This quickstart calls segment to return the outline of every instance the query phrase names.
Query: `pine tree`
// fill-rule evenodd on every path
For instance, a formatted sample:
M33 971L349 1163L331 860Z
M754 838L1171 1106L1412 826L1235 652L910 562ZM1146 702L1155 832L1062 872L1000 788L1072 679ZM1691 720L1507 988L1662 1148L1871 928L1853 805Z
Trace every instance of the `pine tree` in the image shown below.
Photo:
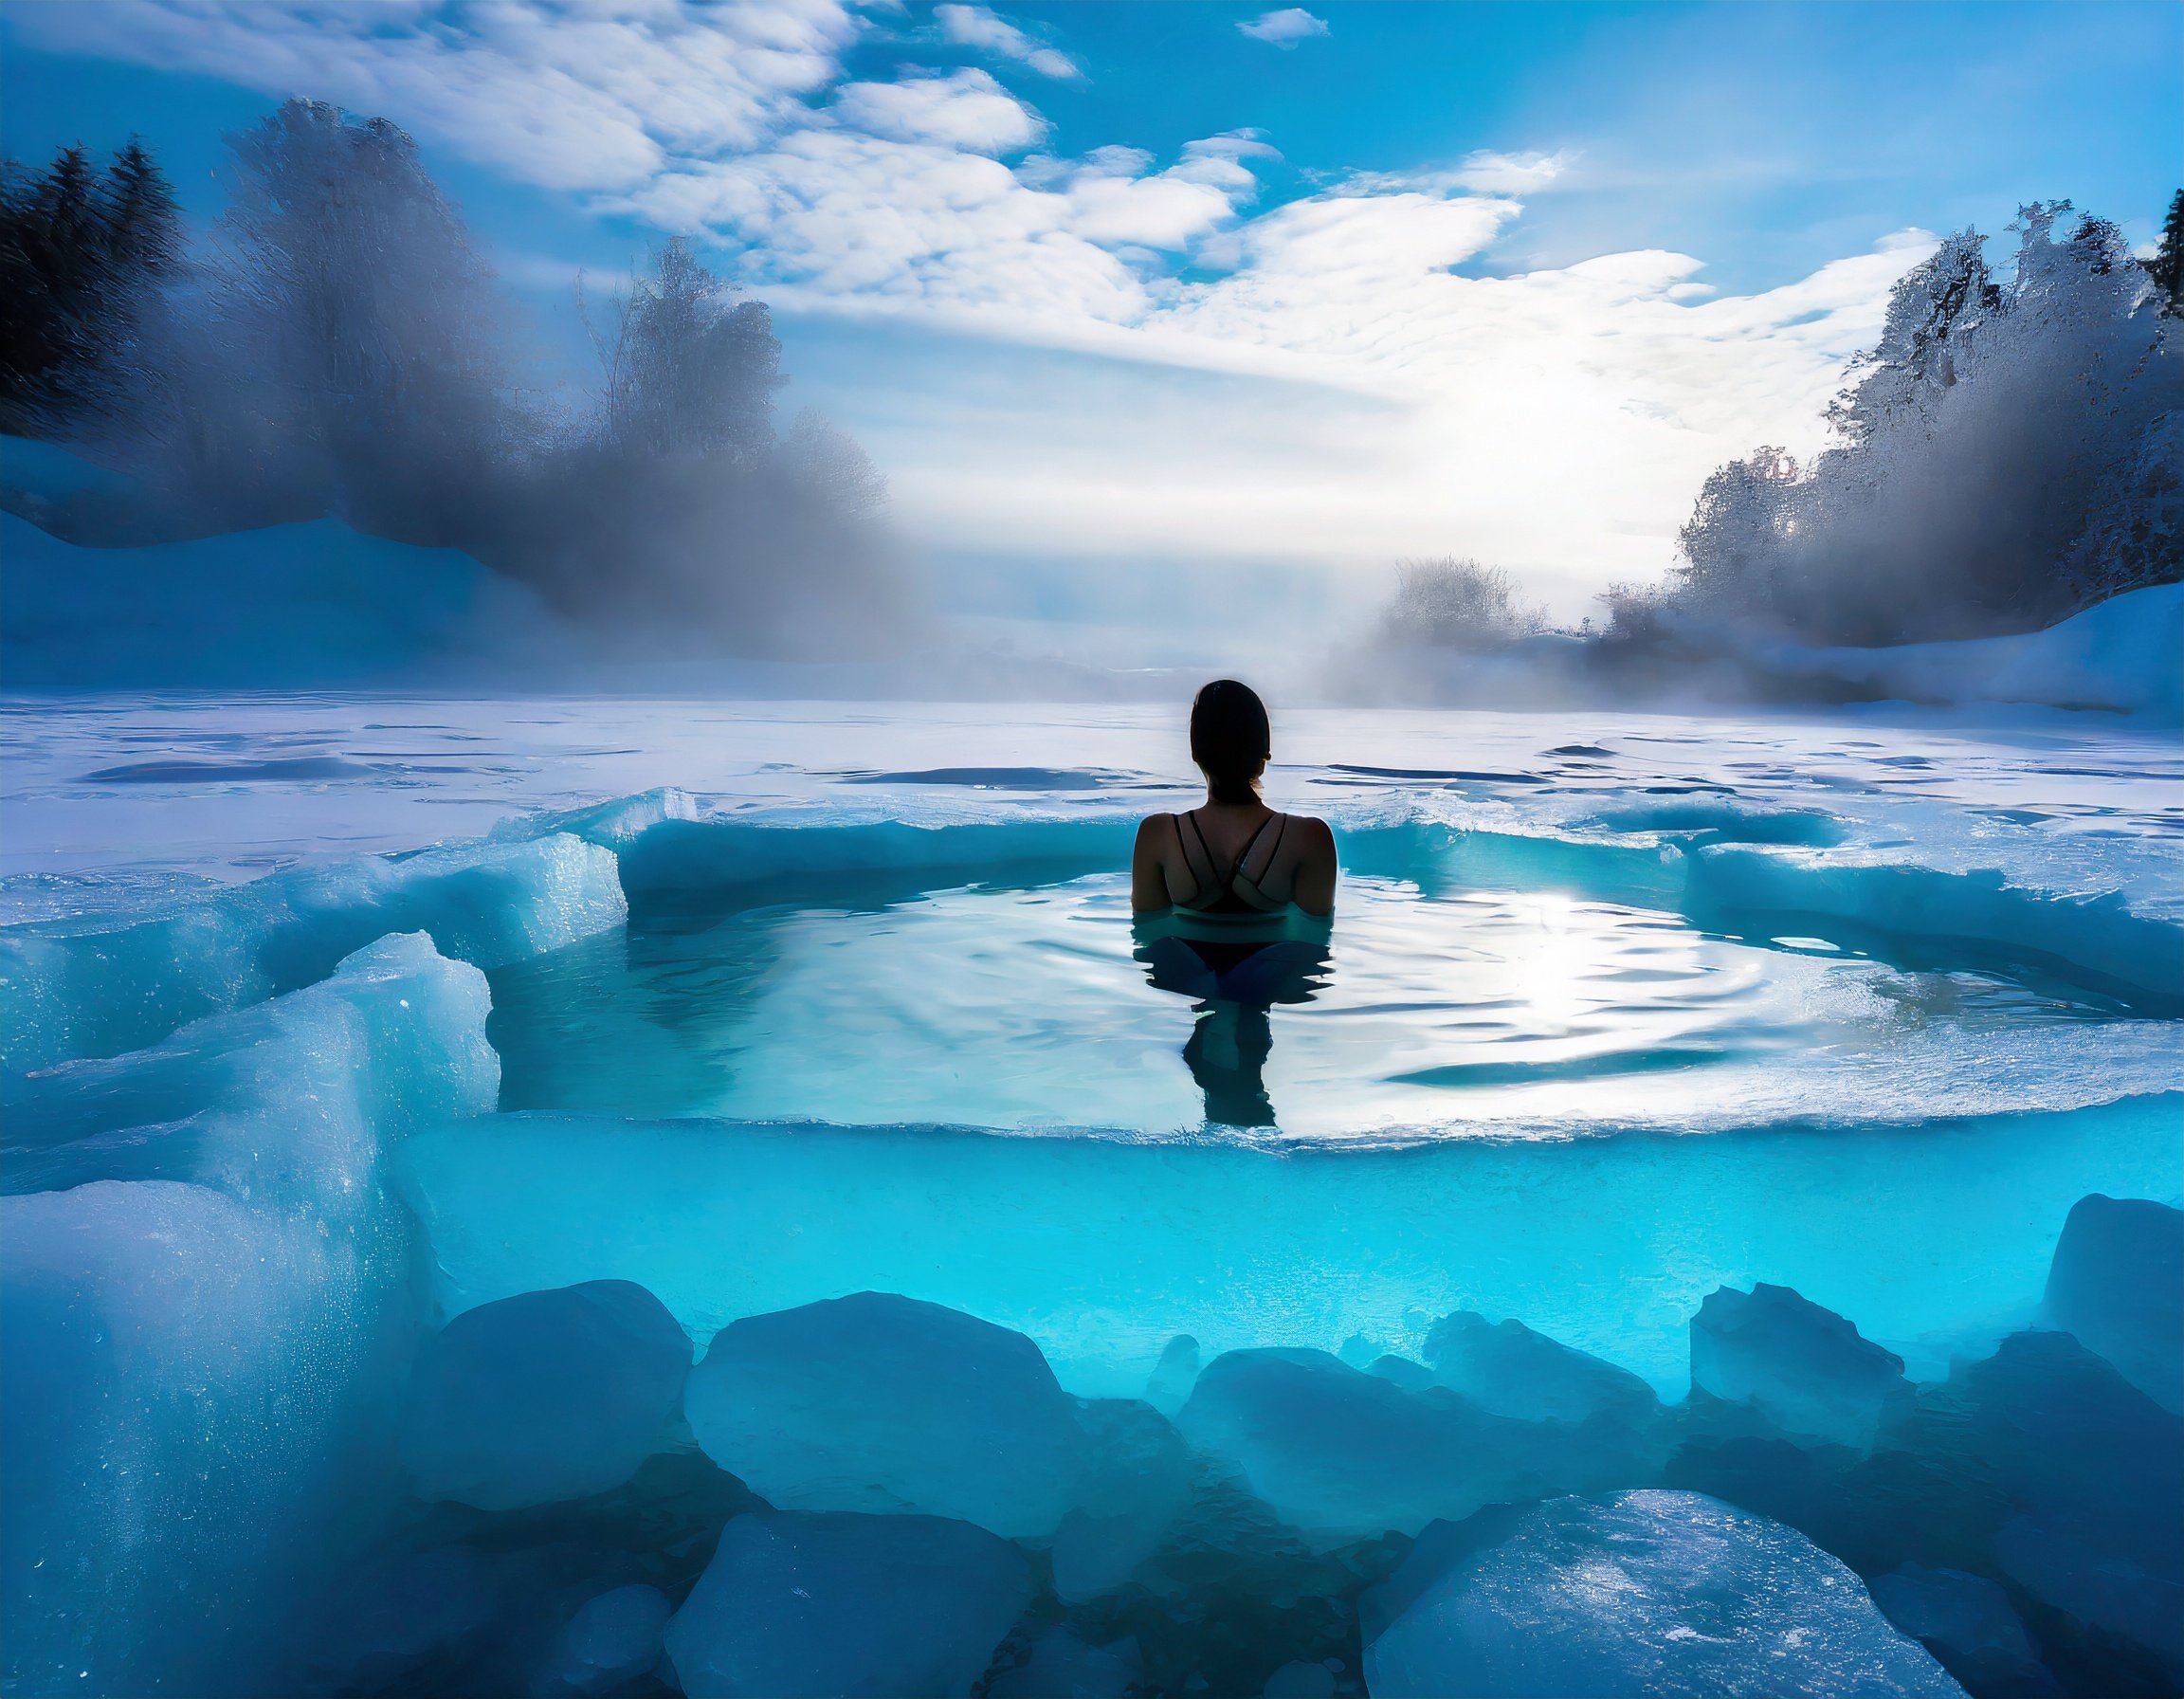
M2184 317L2184 190L2179 190L2172 200L2155 255L2146 264L2157 290L2161 314L2171 317Z
M109 167L104 195L107 250L111 262L124 276L148 282L172 280L181 269L183 240L177 199L164 174L137 138L133 137Z

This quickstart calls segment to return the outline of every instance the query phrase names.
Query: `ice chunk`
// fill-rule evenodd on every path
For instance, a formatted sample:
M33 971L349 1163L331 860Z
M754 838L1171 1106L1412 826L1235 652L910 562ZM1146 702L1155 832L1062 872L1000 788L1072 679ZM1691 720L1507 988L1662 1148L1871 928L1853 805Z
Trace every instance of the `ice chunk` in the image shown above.
M1150 1405L1133 1400L1095 1400L1083 1406L1078 1418L1084 1434L1084 1459L1073 1489L1076 1503L1056 1530L1050 1553L1056 1594L1065 1602L1080 1602L1122 1585L1139 1563L1152 1555L1189 1498L1192 1463L1187 1447L1174 1428Z
M644 1288L623 1281L597 1281L555 1290L527 1293L463 1312L422 1344L412 1375L399 1442L417 1494L499 1511L584 1496L620 1486L665 1440L691 1362L690 1342L668 1311Z
M1323 1662L1314 1663L1296 1661L1279 1667L1268 1678L1262 1691L1262 1699L1332 1699L1336 1690L1336 1672Z
M1085 1441L1074 1408L1035 1344L1025 1336L938 1306L890 1294L865 1292L735 1322L718 1333L690 1377L685 1407L693 1431L708 1455L774 1506L811 1510L915 1510L962 1519L1009 1537L1049 1534L1070 1506Z
M1249 1489L1310 1539L1322 1544L1395 1530L1413 1533L1434 1518L1464 1518L1486 1503L1559 1489L1611 1485L1631 1466L1623 1443L1601 1444L1588 1429L1496 1418L1441 1385L1413 1392L1318 1351L1268 1348L1227 1353L1207 1366L1176 1421L1186 1439L1236 1467Z
M1542 1336L1514 1319L1492 1324L1475 1311L1459 1311L1442 1319L1429 1331L1423 1350L1435 1379L1491 1414L1530 1421L1579 1423L1600 1416L1632 1424L1648 1423L1660 1415L1659 1401L1649 1385L1629 1371Z
M1176 1334L1164 1346L1147 1383L1145 1399L1164 1415L1174 1416L1187 1399L1202 1366L1199 1342L1189 1334Z
M1757 1283L1749 1294L1724 1287L1708 1295L1690 1325L1693 1385L1725 1401L1749 1403L1788 1435L1853 1447L1869 1448L1884 1418L1907 1409L1910 1393L1900 1358L1862 1337L1850 1322L1810 1302L1789 1288Z
M1057 1627L1040 1638L1024 1663L994 1677L986 1690L987 1699L1121 1699L1138 1683L1142 1661L1134 1638L1101 1647L1088 1646L1066 1629Z
M533 1679L533 1699L562 1699L566 1695L598 1695L619 1688L654 1670L664 1652L664 1632L674 1607L658 1588L640 1583L614 1588L587 1600L560 1634Z
M1854 1573L1791 1529L1698 1494L1640 1489L1599 1502L1560 1498L1511 1517L1483 1518L1479 1542L1420 1593L1366 1649L1366 1685L1374 1699L1570 1695L1607 1699L1674 1693L1797 1693L1807 1699L1959 1698L1962 1691L1928 1653L1889 1626Z
M1992 1580L1955 1569L1932 1569L1912 1563L1872 1579L1867 1585L1874 1601L1900 1631L1918 1639L1975 1693L2006 1693L2017 1699L2060 1698L2063 1690L2041 1662L2024 1626L2003 1590Z
M155 1043L187 1022L303 987L331 974L343 958L388 933L427 932L442 954L485 968L500 966L618 926L628 914L612 852L565 834L525 842L463 846L399 858L370 857L289 870L137 915L106 915L22 923L0 930L0 1038L7 1069L42 1069L70 1057L109 1055Z
M2162 1409L2067 1334L2029 1331L2009 1337L1993 1357L1960 1367L1942 1393L1952 1416L1942 1458L1961 1471L1969 1464L1990 1481L2007 1518L1996 1535L1995 1548L2004 1571L2033 1596L2098 1628L2128 1637L2175 1660L2184 1660L2184 1419Z
M413 1309L413 1249L406 1216L380 1180L385 1146L415 1122L490 1107L498 1070L483 1036L483 977L413 937L384 940L349 959L331 979L271 1004L198 1023L155 1051L67 1067L9 1085L7 1180L65 1188L0 1197L0 1362L9 1395L0 1400L9 1479L4 1549L9 1680L32 1690L131 1691L241 1684L293 1589L344 1552L343 1518L381 1488L352 1444L359 1421L385 1419Z
M2173 1413L2184 1414L2184 1211L2146 1199L2119 1199L2096 1194L2083 1198L2069 1211L2051 1266L2044 1303L2050 1321L2111 1363L2135 1385Z
M728 1524L709 1565L665 1632L666 1649L681 1689L691 1699L832 1699L836 1696L959 1699L985 1673L998 1646L1033 1596L1029 1566L1012 1545L968 1523L917 1515L773 1513L741 1515Z

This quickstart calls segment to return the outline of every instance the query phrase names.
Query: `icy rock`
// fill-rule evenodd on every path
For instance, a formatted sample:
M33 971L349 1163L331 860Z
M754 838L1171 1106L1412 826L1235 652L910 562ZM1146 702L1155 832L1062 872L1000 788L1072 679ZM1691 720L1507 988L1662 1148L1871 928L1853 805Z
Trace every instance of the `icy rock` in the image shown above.
M1962 1690L1927 1652L1897 1632L1874 1606L1855 1574L1793 1530L1697 1494L1640 1489L1597 1502L1558 1498L1491 1525L1484 1544L1463 1556L1413 1599L1366 1649L1366 1685L1374 1699L1576 1695L1605 1699L1684 1693L1797 1693L1804 1699L1960 1699Z
M1627 1465L1627 1445L1597 1445L1588 1430L1493 1417L1439 1384L1412 1393L1384 1378L1355 1370L1325 1352L1269 1348L1225 1353L1206 1368L1176 1422L1187 1440L1237 1468L1247 1487L1299 1530L1319 1543L1334 1543L1392 1530L1414 1533L1433 1518L1464 1518L1486 1503L1556 1489L1609 1484Z
M994 1677L986 1690L987 1699L1121 1699L1140 1679L1141 1660L1136 1641L1130 1638L1105 1647L1089 1646L1064 1628L1055 1628L1040 1638L1024 1663Z
M1957 1570L1928 1568L1913 1563L1872 1579L1867 1585L1874 1602L1899 1630L1923 1643L1954 1675L1978 1694L2002 1693L2025 1699L2046 1694L2060 1699L2062 1690L2042 1664L2024 1626L2002 1589L1991 1580Z
M806 1510L917 1511L959 1518L1009 1538L1050 1534L1070 1507L1085 1447L1075 1406L1030 1339L954 1310L896 1295L868 1292L737 1321L719 1332L689 1378L685 1413L705 1453L774 1506Z
M2083 1198L2071 1208L2052 1260L2045 1299L2048 1319L2114 1366L2135 1385L2171 1412L2184 1415L2184 1211L2145 1199L2119 1199L2097 1194Z
M1366 1372L1392 1382L1406 1391L1417 1392L1439 1383L1433 1372L1424 1365L1395 1355L1382 1355L1365 1365Z
M1179 1433L1151 1406L1133 1400L1093 1400L1083 1406L1078 1418L1084 1434L1085 1461L1075 1489L1077 1504L1056 1528L1050 1554L1056 1593L1065 1603L1081 1602L1122 1585L1137 1567L1158 1548L1162 1535L1189 1502L1191 1455Z
M619 926L628 915L613 853L568 834L524 842L458 846L399 858L373 857L283 871L140 915L100 916L10 925L0 934L0 1057L10 1069L30 1070L72 1057L112 1055L155 1043L186 1023L307 986L334 972L341 959L390 933L427 932L443 955L483 968L501 966Z
M1028 1565L1012 1545L968 1523L917 1515L772 1513L741 1515L728 1524L709 1565L666 1630L665 1647L679 1684L689 1699L822 1699L856 1694L861 1699L948 1699L969 1693L1034 1593Z
M665 1439L690 1364L690 1343L669 1312L644 1287L612 1279L514 1297L464 1311L420 1346L399 1439L402 1456L419 1496L502 1511L602 1492L623 1484Z
M652 1671L662 1659L664 1629L674 1608L660 1589L640 1583L610 1589L586 1601L561 1631L533 1681L533 1699L562 1699L568 1695L598 1695L619 1688Z
M1163 1349L1147 1383L1146 1400L1166 1416L1173 1417L1187 1400L1202 1366L1200 1347L1197 1340L1189 1334L1179 1334L1171 1338Z
M1268 1678L1262 1691L1262 1699L1332 1699L1337 1686L1335 1672L1326 1664L1297 1661L1281 1666Z
M2164 1410L2067 1334L2028 1331L2006 1338L1993 1358L1960 1367L1942 1391L1956 1415L1953 1444L1992 1479L2007 1516L1996 1536L1995 1550L2005 1572L2035 1597L2087 1623L2184 1662L2184 1419Z
M1863 1449L1870 1447L1884 1419L1909 1407L1910 1390L1901 1359L1860 1336L1852 1324L1784 1287L1756 1283L1750 1294L1724 1287L1708 1295L1690 1325L1693 1384L1720 1400L1749 1403L1787 1435Z
M332 1692L380 1691L410 1686L428 1669L445 1670L474 1658L496 1634L506 1601L496 1567L473 1550L456 1545L367 1564L342 1577L316 1605L297 1674L312 1689Z
M1649 1423L1661 1414L1658 1398L1645 1381L1628 1371L1540 1335L1514 1319L1492 1324L1474 1311L1458 1311L1436 1323L1428 1335L1424 1354L1435 1379L1494 1415L1524 1420L1576 1424L1601 1416L1632 1424Z

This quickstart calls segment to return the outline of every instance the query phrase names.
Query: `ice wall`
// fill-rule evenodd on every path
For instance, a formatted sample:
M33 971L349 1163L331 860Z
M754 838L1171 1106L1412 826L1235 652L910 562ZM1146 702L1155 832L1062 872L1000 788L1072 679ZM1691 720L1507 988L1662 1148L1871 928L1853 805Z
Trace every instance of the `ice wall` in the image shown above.
M409 1221L383 1183L387 1150L419 1123L489 1110L498 1089L498 1060L483 1039L484 977L415 934L387 938L345 958L325 981L271 1001L191 1024L157 1048L9 1080L5 1197L0 1198L0 1334L9 1506L0 1548L9 1688L28 1692L248 1691L265 1677L266 1637L300 1585L342 1553L341 1525L369 1507L394 1377L406 1361L419 1295Z
M0 937L0 1059L9 1070L41 1069L67 1057L107 1055L155 1042L184 1022L302 987L323 977L347 954L390 932L427 931L443 953L489 969L618 926L628 913L612 853L565 833L512 843L459 846L400 857L369 857L289 870L141 914L96 915L7 927Z

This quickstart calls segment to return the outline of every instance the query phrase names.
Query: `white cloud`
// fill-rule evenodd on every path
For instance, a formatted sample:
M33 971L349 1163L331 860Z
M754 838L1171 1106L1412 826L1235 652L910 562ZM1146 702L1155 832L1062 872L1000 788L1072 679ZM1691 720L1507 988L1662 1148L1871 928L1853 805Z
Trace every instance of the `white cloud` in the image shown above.
M1541 190L1565 174L1577 156L1572 152L1511 154L1480 149L1467 155L1450 178L1458 186L1484 192L1524 194Z
M996 15L990 8L978 5L944 4L936 8L934 17L948 42L998 54L1050 78L1065 80L1083 77L1082 69L1065 54L1049 46Z
M995 155L1017 152L1034 143L1046 130L1044 120L1019 102L984 71L965 67L946 76L914 75L893 82L859 82L844 85L831 111L839 122L876 137L899 140L935 143L977 154Z
M1237 28L1246 35L1286 50L1292 49L1302 40L1329 35L1330 31L1326 22L1301 8L1288 8L1266 11L1255 20L1238 23Z
M457 9L430 0L388 0L376 5L326 5L315 0L101 0L10 9L10 24L45 45L172 69L205 71L279 98L300 93L387 117L519 180L559 190L629 188L660 170L673 155L751 148L796 119L804 100L837 80L840 55L862 27L843 0L749 0L711 7L682 0L600 0L568 9L535 0L502 0Z

